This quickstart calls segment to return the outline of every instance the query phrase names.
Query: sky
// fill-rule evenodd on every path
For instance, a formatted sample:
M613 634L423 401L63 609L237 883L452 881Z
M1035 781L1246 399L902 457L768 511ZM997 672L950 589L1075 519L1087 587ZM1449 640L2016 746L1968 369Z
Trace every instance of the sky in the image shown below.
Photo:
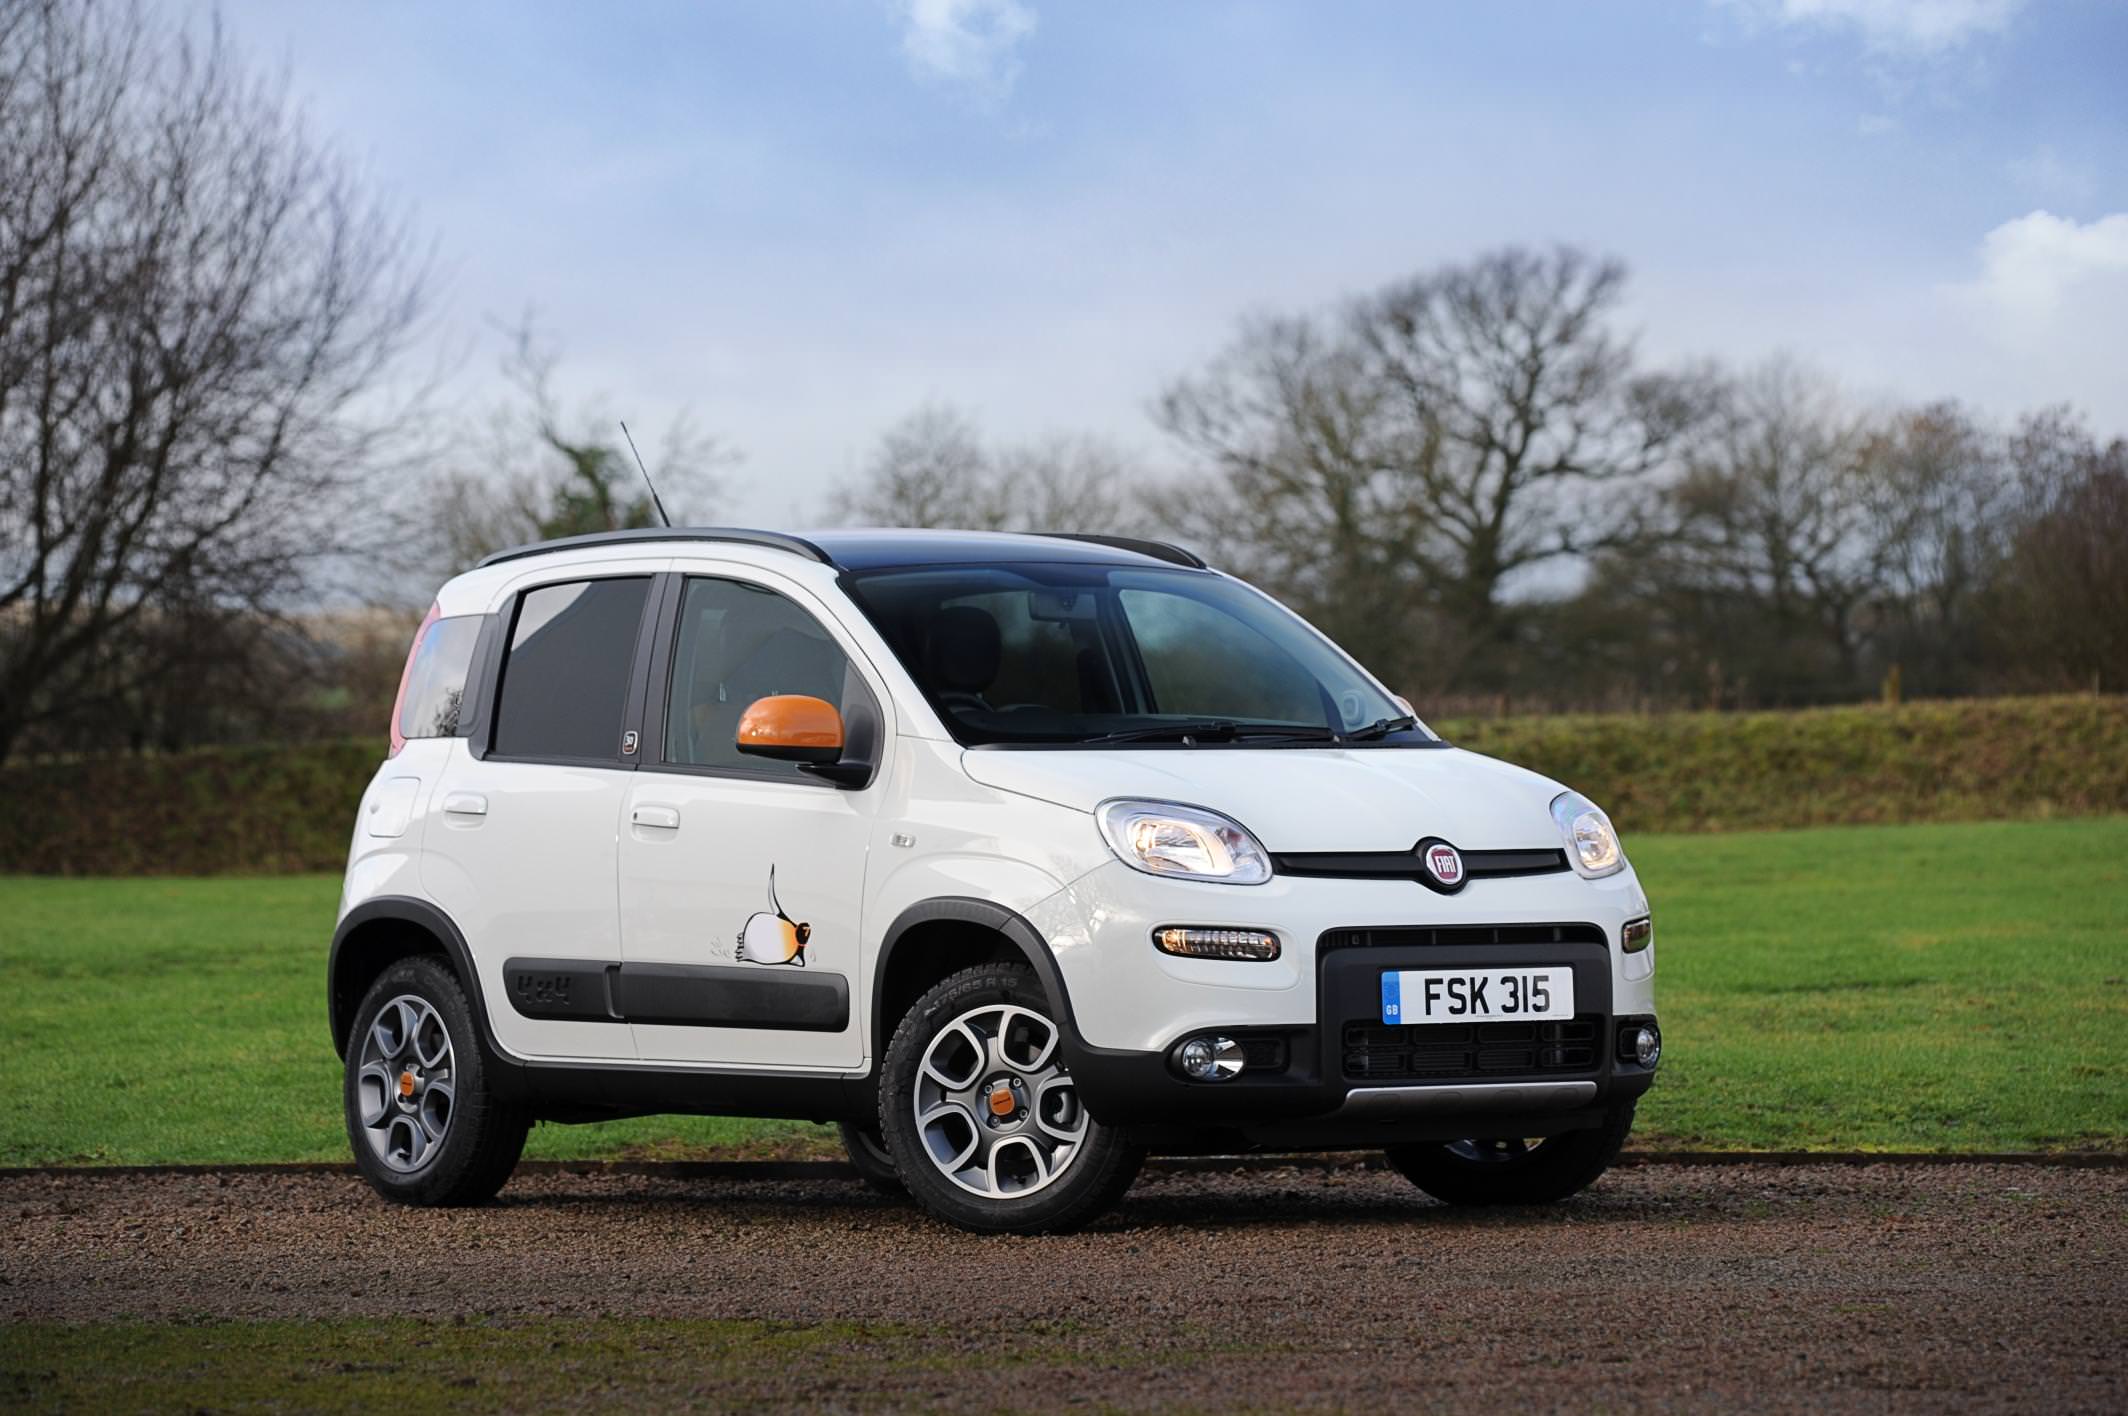
M397 0L221 0L226 28L252 60L283 75L315 124L434 243L440 280L434 330L449 399L472 411L498 398L499 325L536 310L571 392L654 429L682 410L741 453L715 505L684 508L689 519L777 525L817 521L830 488L858 474L883 428L926 401L956 404L1001 442L1079 431L1113 439L1157 476L1187 475L1146 414L1160 386L1203 365L1251 312L1321 309L1404 276L1506 243L1570 242L1624 258L1633 274L1620 322L1652 365L1710 356L1744 364L1785 353L1824 369L1866 400L1962 398L1993 417L2068 401L2103 435L2128 434L2128 0L1675 0L1671 3L1097 3L1093 0L643 0L627 4Z

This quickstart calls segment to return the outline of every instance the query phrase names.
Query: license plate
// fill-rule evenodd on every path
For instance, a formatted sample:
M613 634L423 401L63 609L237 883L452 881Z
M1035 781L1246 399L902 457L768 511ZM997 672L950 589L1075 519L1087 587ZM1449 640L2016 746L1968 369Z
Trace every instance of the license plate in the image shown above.
M1413 1025L1448 1022L1565 1019L1574 1017L1573 970L1569 967L1480 970L1417 970L1385 971L1381 976L1383 1023L1391 1025Z

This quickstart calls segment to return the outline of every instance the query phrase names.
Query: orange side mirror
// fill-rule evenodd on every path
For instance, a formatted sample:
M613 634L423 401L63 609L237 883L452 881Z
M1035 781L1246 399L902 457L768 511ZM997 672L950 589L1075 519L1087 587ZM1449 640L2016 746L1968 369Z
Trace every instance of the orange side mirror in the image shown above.
M803 695L772 695L755 700L743 713L736 732L735 745L740 752L779 760L823 764L838 762L844 750L844 728L838 709L820 698Z

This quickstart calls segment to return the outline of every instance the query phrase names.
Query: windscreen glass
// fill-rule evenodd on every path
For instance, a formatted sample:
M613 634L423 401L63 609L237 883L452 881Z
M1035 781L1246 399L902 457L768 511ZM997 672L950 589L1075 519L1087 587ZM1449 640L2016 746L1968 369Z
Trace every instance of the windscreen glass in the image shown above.
M1078 745L1175 741L1242 746L1324 742L1431 743L1432 739L1348 657L1275 603L1240 583L1207 573L1076 565L951 566L869 573L851 581L854 595L961 742Z

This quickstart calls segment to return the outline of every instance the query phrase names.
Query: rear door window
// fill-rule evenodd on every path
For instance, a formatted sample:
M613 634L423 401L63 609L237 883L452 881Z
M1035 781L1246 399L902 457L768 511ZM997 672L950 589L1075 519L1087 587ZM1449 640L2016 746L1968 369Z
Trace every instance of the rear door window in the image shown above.
M503 757L574 760L613 760L619 757L631 677L650 577L634 577L567 582L529 590L520 597L502 670L495 717L492 752Z

